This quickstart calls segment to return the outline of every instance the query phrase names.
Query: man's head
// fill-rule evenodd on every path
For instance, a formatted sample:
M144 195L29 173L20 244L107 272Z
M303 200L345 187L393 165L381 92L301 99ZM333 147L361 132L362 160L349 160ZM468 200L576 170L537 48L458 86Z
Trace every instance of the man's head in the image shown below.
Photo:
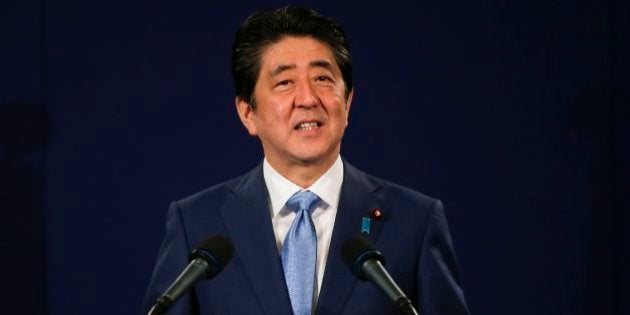
M341 71L346 87L345 96L348 97L353 88L352 79L352 62L347 40L344 32L340 25L330 18L319 15L316 11L306 8L285 7L275 10L257 12L246 19L241 25L237 32L232 51L231 67L237 96L255 107L255 100L253 96L254 89L259 77L261 62L261 54L268 46L279 41L286 36L311 37L326 44L334 55L337 65Z
M305 177L304 172L319 177L339 156L341 140L348 122L348 116L353 94L351 83L351 62L344 35L340 27L329 19L320 16L310 9L286 8L274 11L258 13L248 18L238 32L234 47L233 68L237 90L236 105L239 117L250 134L260 139L266 157L270 164L289 179L308 184L309 180L295 179L290 176Z

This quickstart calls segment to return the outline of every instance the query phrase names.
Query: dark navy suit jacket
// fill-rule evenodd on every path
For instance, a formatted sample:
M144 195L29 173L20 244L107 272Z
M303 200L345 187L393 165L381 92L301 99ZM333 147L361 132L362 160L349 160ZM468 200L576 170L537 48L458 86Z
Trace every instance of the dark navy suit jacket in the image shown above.
M368 215L372 208L382 209L384 215L380 221L373 221L370 238L386 258L386 267L402 289L424 315L450 315L469 314L460 282L455 255L442 205L440 201L403 187L371 176L344 162L344 178L323 281L316 310L316 314L397 314L393 304L371 283L357 280L341 258L341 247L345 240L361 231L361 218ZM169 313L173 315L208 314L250 314L289 315L292 311L270 217L268 197L261 164L245 175L223 183L171 204L166 225L166 236L161 246L145 302L146 310L186 266L188 254L200 242L210 235L219 234L231 240L235 249L233 258L221 273L211 280L202 280L194 289L175 304Z

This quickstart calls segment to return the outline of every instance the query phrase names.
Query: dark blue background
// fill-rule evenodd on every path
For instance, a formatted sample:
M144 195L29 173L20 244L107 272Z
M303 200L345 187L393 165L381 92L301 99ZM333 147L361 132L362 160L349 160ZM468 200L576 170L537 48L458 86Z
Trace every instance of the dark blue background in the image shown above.
M342 3L338 0L306 3L341 22L350 38L355 68L355 97L341 154L357 167L444 200L461 267L466 295L473 314L628 314L630 310L621 298L628 295L628 233L630 136L629 92L630 83L628 1L549 1L538 0L512 2L499 1ZM161 238L168 202L245 172L262 160L258 141L248 136L237 118L228 60L234 32L241 21L257 8L285 6L285 1L248 3L203 1L131 1L13 0L0 3L2 42L0 58L0 110L1 123L0 172L0 203L3 219L0 291L3 297L3 314L138 314ZM12 144L26 134L40 141L17 154Z

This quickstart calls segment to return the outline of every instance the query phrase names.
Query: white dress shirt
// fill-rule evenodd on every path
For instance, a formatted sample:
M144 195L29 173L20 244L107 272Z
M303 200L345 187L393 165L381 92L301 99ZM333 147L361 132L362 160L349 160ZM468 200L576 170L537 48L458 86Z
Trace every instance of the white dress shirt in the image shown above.
M339 156L332 166L308 188L303 189L280 174L265 159L263 163L263 173L268 192L273 228L279 253L281 253L284 240L296 215L294 211L287 208L285 204L292 195L301 190L308 190L316 194L322 200L312 212L312 218L317 236L317 251L316 272L317 286L314 292L314 305L316 305L322 282L338 204L343 177L343 164Z

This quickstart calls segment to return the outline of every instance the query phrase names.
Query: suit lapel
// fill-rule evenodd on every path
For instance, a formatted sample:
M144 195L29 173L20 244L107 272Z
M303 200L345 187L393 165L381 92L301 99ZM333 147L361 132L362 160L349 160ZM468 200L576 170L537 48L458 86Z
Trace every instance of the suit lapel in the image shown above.
M369 215L372 209L380 207L373 193L379 187L370 183L361 172L344 161L344 178L328 256L325 272L317 309L317 314L340 314L357 280L346 265L341 256L341 249L343 244L348 238L361 233L361 218ZM372 220L371 234L367 237L374 242L380 230L382 223Z
M262 165L258 167L246 175L231 187L233 195L229 196L221 208L221 212L224 219L229 236L234 245L235 253L242 265L253 289L263 307L266 314L291 314L290 302L284 280L281 262L277 249L269 210L267 193L262 171Z

